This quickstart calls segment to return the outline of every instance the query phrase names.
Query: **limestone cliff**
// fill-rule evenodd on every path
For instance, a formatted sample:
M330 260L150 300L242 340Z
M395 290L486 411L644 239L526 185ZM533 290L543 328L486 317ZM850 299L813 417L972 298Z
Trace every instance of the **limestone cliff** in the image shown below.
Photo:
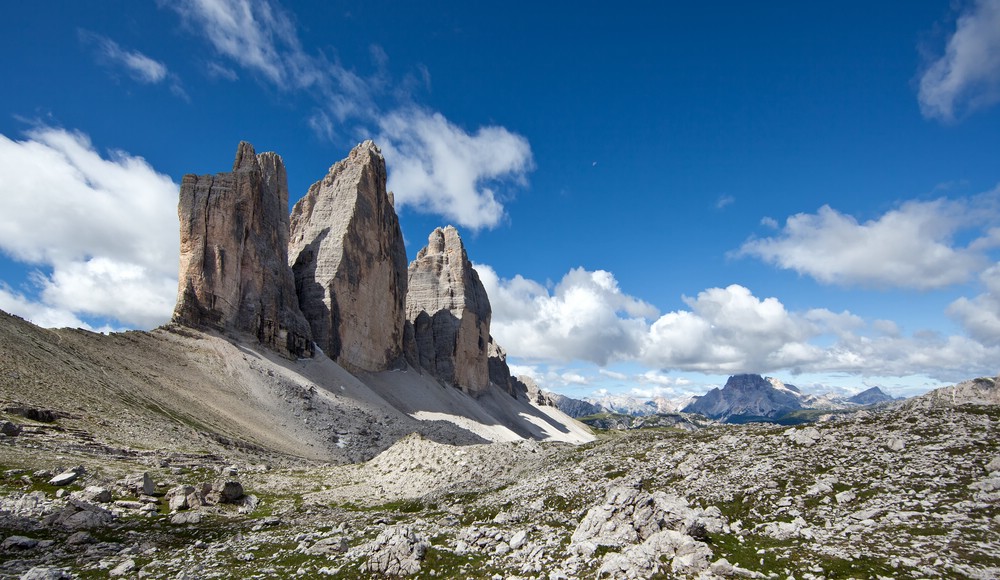
M240 142L232 172L201 176L185 175L182 181L178 209L180 221L180 258L178 299L172 319L178 323L251 333L263 344L289 358L313 356L309 326L299 310L293 279L287 264L288 230L288 194L286 173L282 159L275 153L255 154L252 144Z
M489 386L489 352L491 307L485 290L467 255L456 228L449 226L435 229L429 237L427 246L420 250L415 260L409 265L408 289L406 307L408 352L412 363L427 370L440 379L473 394L484 392Z
M402 235L391 194L386 192L386 170L383 156L372 141L365 141L353 149L347 158L334 164L324 178L314 184L292 210L289 255L300 307L311 327L314 340L327 355L349 370L382 371L401 360L407 283L407 261Z
M488 349L488 364L489 380L510 395L517 398L517 380L511 376L510 370L506 360L506 351L490 335Z

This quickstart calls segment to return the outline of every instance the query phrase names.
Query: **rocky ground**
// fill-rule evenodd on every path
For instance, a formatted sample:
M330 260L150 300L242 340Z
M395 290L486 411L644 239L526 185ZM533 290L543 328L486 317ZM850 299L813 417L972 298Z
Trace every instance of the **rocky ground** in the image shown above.
M998 405L907 405L875 413L862 412L793 428L761 425L715 426L693 431L671 428L605 433L595 442L579 446L525 442L453 446L412 435L363 464L334 465L309 462L260 463L245 453L182 454L87 443L86 433L6 412L0 449L0 576L38 578L78 577L223 578L323 577L598 578L702 577L792 578L993 578L1000 575L1000 450L997 443Z

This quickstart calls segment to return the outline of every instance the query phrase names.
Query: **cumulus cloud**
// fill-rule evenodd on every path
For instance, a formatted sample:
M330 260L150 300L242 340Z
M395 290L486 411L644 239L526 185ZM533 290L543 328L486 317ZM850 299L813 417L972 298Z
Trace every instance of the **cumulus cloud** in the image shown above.
M944 54L929 64L920 79L918 97L923 116L949 122L966 113L990 106L1000 101L1000 0L974 0L958 18L954 34L949 38Z
M79 316L108 317L125 325L149 328L168 321L176 295L176 270L178 262L177 186L170 178L155 171L144 159L116 150L103 157L85 135L56 128L42 127L29 132L26 140L16 141L0 134L0 173L6 177L0 185L0 249L15 260L39 267L34 276L41 302L36 303L6 287L3 302L17 313L39 324L68 324L81 327Z
M639 356L646 363L657 367L700 371L718 374L741 372L766 372L771 369L793 367L815 358L817 349L804 342L819 333L816 325L804 317L789 313L776 298L759 299L743 286L731 285L725 288L712 288L701 292L694 298L685 297L684 301L690 309L667 313L652 324Z
M530 145L524 137L499 126L484 126L470 133L440 114L410 103L409 80L393 88L384 69L389 55L379 46L369 47L376 71L365 77L320 54L310 54L302 47L294 20L280 6L267 0L184 0L170 5L188 25L205 37L218 54L282 91L302 91L314 97L317 106L304 122L319 138L331 141L340 136L341 126L352 122L358 138L367 138L374 134L387 159L390 187L398 204L423 212L437 213L463 226L474 229L497 226L504 217L505 185L522 186L533 167ZM417 70L427 85L430 74L424 69ZM387 107L379 102L396 98L396 105Z
M666 371L697 372L715 376L739 373L844 373L863 376L904 376L923 375L942 381L961 380L975 374L995 374L1000 345L967 337L921 332L905 337L894 322L882 320L867 321L849 312L835 312L820 308L791 312L775 297L760 298L741 285L706 289L695 296L682 298L686 308L658 315L654 307L621 291L611 272L573 269L552 289L521 276L502 280L490 266L476 265L493 305L492 333L512 358L554 365L585 361L602 367L615 362L636 362L654 370L630 376L601 368L601 377L660 388L665 392L687 393L688 383L670 377ZM571 384L558 372L540 372L531 366L532 376L543 384L555 386ZM977 298L976 312L989 311L993 295ZM984 322L981 336L997 338L1000 327ZM968 311L953 307L956 316Z
M15 314L40 326L50 328L82 328L88 330L95 330L92 326L65 310L45 305L34 300L28 298L12 289L4 283L0 283L0 310Z
M647 325L645 318L654 316L658 313L651 305L623 293L613 275L605 271L589 271L579 268L570 271L551 291L540 284L517 276L512 280L501 280L493 269L484 265L475 265L490 298L494 313L490 332L515 356L559 361L586 360L603 365L614 359L627 358L638 349Z
M504 217L504 210L496 189L503 179L523 184L532 166L531 148L525 138L498 126L481 127L473 135L450 122L440 114L410 107L387 115L380 120L380 140L390 170L388 188L396 193L396 204L445 216L468 228L493 227Z
M964 247L955 243L956 234L983 226L985 221L996 217L996 210L989 205L995 195L991 194L970 200L909 201L877 218L862 223L826 205L814 214L797 214L788 218L784 226L775 236L748 240L736 255L753 256L780 267L810 276L825 284L912 288L925 290L944 287L965 282L986 263L982 250L995 244L992 234L986 234Z
M964 297L958 299L951 304L947 310L948 314L960 323L971 336L984 344L995 346L1000 346L1000 264L995 264L981 274L980 278L986 288L985 292L971 299Z

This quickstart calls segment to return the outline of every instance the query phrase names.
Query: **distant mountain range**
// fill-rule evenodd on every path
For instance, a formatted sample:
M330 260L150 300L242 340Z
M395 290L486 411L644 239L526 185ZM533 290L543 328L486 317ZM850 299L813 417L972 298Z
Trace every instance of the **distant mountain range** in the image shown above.
M641 417L681 412L699 414L714 420L730 423L741 423L757 421L776 422L797 422L815 416L815 411L841 411L890 402L896 400L876 386L849 397L837 394L805 394L797 387L774 378L753 374L732 375L722 388L714 388L704 395L675 399L661 397L643 398L626 395L611 395L578 399L556 394L551 395L554 404L565 413L576 418L605 413Z

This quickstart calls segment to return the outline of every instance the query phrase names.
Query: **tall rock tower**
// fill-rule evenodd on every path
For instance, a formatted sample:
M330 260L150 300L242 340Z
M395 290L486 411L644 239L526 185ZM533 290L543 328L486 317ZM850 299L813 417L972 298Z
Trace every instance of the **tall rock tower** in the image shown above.
M289 261L293 271L300 307L311 327L313 338L329 357L351 371L379 371L387 369L401 359L403 353L404 313L407 290L407 264L405 248L391 193L387 193L385 162L378 148L369 140L355 147L347 158L334 164L324 178L314 184L292 210Z
M232 172L201 176L185 175L182 181L178 210L180 221L180 258L178 299L172 319L178 323L251 333L263 344L289 358L312 357L313 349L309 326L299 309L292 275L287 264L288 232L288 194L286 171L281 157L271 152L256 155L252 144L240 142Z
M408 292L406 301L407 335L407 348L411 364L424 368L440 379L473 394L477 394L486 390L490 381L488 360L489 355L491 307L485 289L467 256L466 251L455 227L436 228L429 237L427 246L420 250L416 258L409 266Z

